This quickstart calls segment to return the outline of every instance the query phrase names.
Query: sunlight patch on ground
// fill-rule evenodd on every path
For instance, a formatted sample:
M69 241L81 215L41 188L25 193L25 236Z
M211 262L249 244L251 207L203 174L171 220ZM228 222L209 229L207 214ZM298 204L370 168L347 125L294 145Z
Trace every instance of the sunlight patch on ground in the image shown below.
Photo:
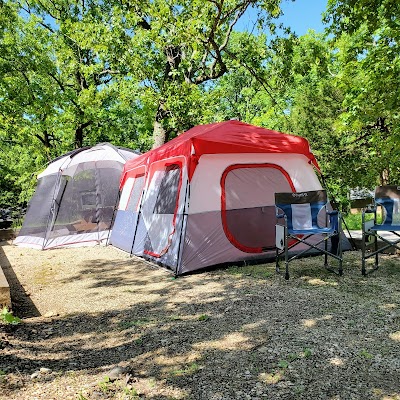
M310 319L302 319L301 321L302 325L306 328L312 328L316 326L317 324L317 322L322 321L330 320L334 317L333 316L329 314L318 318Z
M198 343L193 346L194 348L202 350L216 349L223 350L242 350L251 349L252 347L249 342L248 337L244 336L241 332L235 332L237 333L232 333L225 336L218 340L207 341Z
M383 393L385 392L381 389L379 388L375 388L371 390L375 398L379 398L381 400L400 400L400 394L398 393Z
M380 400L400 400L400 394L398 393L384 393L382 389L378 388L374 388L373 390L372 388L372 393L374 396L374 398L378 398L378 396Z
M394 303L386 303L388 304L384 304L380 306L379 307L379 308L387 310L395 309L398 308L398 304Z
M201 354L198 352L192 352L188 354L172 356L171 354L162 354L163 352L162 350L158 355L153 358L154 362L155 363L161 366L171 366L184 365L192 363L201 359Z
M304 327L310 328L315 326L317 322L315 319L304 319L306 320L302 320L302 323Z
M309 284L315 286L338 286L338 283L336 282L325 281L319 278L312 278L308 276L304 276L304 277L300 278L304 280Z
M222 296L226 295L224 287L220 283L212 282L208 282L203 285L195 285L191 288L187 289L177 286L177 290L174 294L173 300L176 304L180 304L184 303L187 304L191 304L195 301L199 301L199 295L197 291L199 289L203 289L202 301L203 303L207 301L207 299L214 295L213 301L218 301Z
M247 324L246 324L242 326L242 331L250 330L254 330L267 325L267 321L265 320L261 320L253 323Z
M58 264L54 266L48 265L42 265L37 269L35 271L33 280L35 284L42 285L54 284L56 273L57 268L59 268Z
M395 331L397 332L394 332L390 334L389 335L390 339L392 339L394 341L400 342L400 331Z
M138 374L147 375L152 368L157 365L164 376L172 374L178 375L192 373L202 368L198 363L202 358L201 352L195 351L179 355L172 355L168 353L168 349L162 348L139 355L135 359L135 363L141 367L137 371Z
M343 359L342 359L338 357L334 357L329 360L330 364L331 364L335 366L343 366L344 364L344 363Z
M284 378L284 374L280 371L279 371L275 373L263 373L259 374L259 380L264 383L268 385L272 385L276 384Z

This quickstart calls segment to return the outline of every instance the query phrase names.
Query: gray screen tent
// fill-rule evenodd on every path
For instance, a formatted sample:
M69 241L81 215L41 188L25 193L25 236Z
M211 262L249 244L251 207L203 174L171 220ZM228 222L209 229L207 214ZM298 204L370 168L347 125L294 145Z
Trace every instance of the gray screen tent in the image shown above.
M47 249L63 247L96 245L105 242L109 234L115 205L118 199L119 181L125 162L139 156L136 151L118 148L108 143L103 143L89 148L78 149L56 159L39 175L36 190L29 204L22 228L14 241L16 245L41 249Z

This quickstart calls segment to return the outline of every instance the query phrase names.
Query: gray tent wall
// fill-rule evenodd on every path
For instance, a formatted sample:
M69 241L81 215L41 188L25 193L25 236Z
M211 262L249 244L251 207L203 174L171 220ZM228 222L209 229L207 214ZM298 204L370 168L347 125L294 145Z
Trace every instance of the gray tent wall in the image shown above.
M29 204L22 228L14 242L15 245L44 249L67 246L95 245L106 241L110 229L113 211L117 202L120 176L126 160L138 157L138 153L127 149L120 149L108 143L103 143L90 148L78 149L54 160L43 173L38 176L38 182L36 190Z

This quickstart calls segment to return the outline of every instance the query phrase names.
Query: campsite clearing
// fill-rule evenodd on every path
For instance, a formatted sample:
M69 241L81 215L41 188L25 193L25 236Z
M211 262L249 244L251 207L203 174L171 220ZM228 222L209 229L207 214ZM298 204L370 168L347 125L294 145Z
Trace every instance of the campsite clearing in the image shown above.
M170 273L110 247L74 248L41 252L31 249L21 249L2 241L0 262L9 281L16 315L23 318L23 323L13 326L0 324L0 399L42 399L205 399L333 399L400 399L400 288L400 260L395 256L382 256L382 269L365 278L360 275L360 252L345 252L344 277L327 274L322 267L322 257L305 258L294 263L291 280L287 281L275 274L273 263L263 265L217 269L174 279Z

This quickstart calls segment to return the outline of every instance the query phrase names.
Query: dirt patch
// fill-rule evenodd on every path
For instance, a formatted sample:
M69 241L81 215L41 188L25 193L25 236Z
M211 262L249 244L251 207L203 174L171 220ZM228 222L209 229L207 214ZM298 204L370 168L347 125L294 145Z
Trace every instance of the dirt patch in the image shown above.
M384 256L381 269L366 278L360 274L360 253L351 252L345 254L344 277L338 277L323 270L321 257L302 259L293 265L290 281L274 273L274 264L220 269L174 279L170 273L110 247L80 248L47 251L43 252L18 248L3 241L0 260L10 281L16 316L23 317L23 323L13 327L0 325L0 399L195 399L333 399L400 399L400 287L400 264L398 256Z

